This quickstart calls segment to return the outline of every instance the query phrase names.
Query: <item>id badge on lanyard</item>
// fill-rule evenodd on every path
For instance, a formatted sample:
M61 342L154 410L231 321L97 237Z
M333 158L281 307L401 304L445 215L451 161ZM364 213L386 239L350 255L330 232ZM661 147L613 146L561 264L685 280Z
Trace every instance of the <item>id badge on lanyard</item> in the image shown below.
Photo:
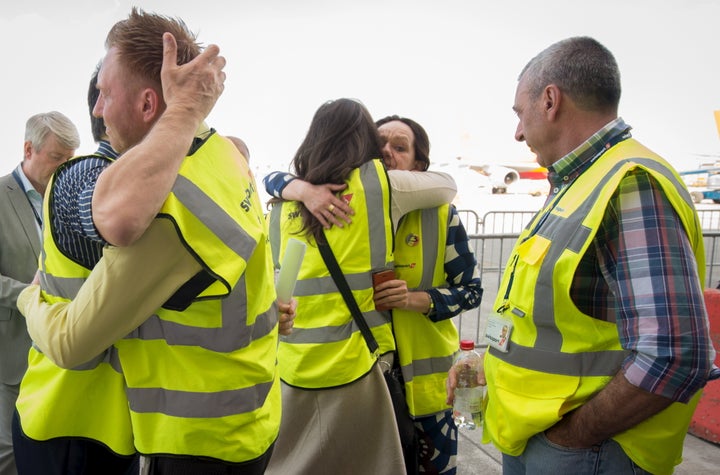
M490 346L504 353L508 351L507 347L510 340L510 336L512 332L513 326L512 320L505 318L501 315L496 313L488 317L485 333L485 342Z

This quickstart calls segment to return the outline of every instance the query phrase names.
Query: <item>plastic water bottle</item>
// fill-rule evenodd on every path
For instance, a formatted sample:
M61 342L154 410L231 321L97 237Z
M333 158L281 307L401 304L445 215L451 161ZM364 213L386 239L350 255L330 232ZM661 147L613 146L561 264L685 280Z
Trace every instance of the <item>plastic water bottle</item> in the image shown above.
M454 393L453 417L458 428L473 430L482 422L482 404L485 390L485 386L481 386L477 381L478 372L482 370L482 356L475 351L474 341L470 340L460 340L460 350L456 355L453 365L456 369L457 379L457 386Z

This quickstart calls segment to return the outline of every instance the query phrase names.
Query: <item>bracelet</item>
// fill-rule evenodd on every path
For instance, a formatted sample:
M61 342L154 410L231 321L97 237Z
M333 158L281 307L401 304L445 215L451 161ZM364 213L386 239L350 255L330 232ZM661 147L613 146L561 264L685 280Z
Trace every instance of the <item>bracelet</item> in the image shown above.
M427 313L426 311L426 315L429 315L435 311L435 305L431 295L430 294L426 292L427 296L428 294L429 302L429 307Z

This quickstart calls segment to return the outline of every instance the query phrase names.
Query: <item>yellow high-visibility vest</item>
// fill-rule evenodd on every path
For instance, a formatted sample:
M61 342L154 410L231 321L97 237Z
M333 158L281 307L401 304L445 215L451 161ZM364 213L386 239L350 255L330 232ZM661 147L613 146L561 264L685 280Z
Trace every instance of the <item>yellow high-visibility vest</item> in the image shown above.
M612 147L549 204L522 233L514 249L500 287L495 307L504 309L503 316L512 319L514 326L507 354L490 348L485 359L485 369L488 382L488 402L484 419L484 440L491 441L503 452L513 455L522 454L528 438L551 427L566 413L582 405L614 377L628 353L621 347L616 323L596 319L580 312L570 298L570 289L575 271L597 232L610 199L624 176L633 169L645 170L659 184L681 219L697 260L699 287L704 280L704 254L701 228L694 206L680 177L664 160L631 138ZM633 461L646 470L658 474L671 473L674 465L680 462L683 442L692 414L700 396L699 391L688 404L676 403L632 428L613 437Z
M406 399L410 413L414 417L427 416L451 409L446 403L446 380L459 340L458 332L451 319L434 322L422 313L401 309L393 309L392 314L394 331L406 392ZM447 277L444 271L446 242L450 216L449 204L437 208L417 210L404 216L396 232L395 267L398 278L406 281L409 289L418 290L447 286Z
M350 383L369 372L376 360L376 355L371 354L362 335L336 286L320 254L316 243L301 232L302 222L296 201L276 203L270 214L270 231L275 263L279 266L289 239L294 238L306 243L307 247L294 292L298 304L293 333L281 338L278 360L282 380L290 385L305 388L328 388ZM355 211L352 223L342 228L334 227L325 231L328 242L347 280L355 299L380 347L387 351L395 349L389 312L377 312L373 302L372 272L393 266L393 241L390 214L390 189L386 171L381 160L375 159L354 170L347 181L348 187L342 193Z
M30 348L28 369L22 381L16 406L24 433L32 439L42 441L58 437L74 437L92 439L104 445L117 454L129 455L135 452L123 376L120 372L116 351L112 347L91 361L72 369L64 369L57 366L35 346ZM53 217L49 203L55 199L53 177L44 201L43 249L40 259L41 292L44 300L50 303L72 301L91 271L63 254L58 248L52 232ZM92 158L111 160L98 154L74 158L59 167L54 176L68 166L74 166L81 160Z
M187 284L141 326L116 345L125 379L136 448L142 454L173 454L215 458L229 462L245 462L263 455L277 438L281 413L280 387L276 364L278 338L276 298L268 233L254 179L245 159L227 139L213 134L193 153L184 160L173 188L156 219L171 219L185 247L203 267L203 272Z

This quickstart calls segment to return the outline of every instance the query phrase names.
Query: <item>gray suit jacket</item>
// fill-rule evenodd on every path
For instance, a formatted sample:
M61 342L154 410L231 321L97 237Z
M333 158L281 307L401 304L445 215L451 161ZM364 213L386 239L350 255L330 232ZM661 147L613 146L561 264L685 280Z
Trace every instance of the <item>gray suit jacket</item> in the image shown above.
M7 384L19 384L27 367L27 358L31 341L27 332L24 318L17 309L16 302L18 295L32 280L38 268L38 255L41 245L32 208L23 191L11 174L0 178L0 382Z

